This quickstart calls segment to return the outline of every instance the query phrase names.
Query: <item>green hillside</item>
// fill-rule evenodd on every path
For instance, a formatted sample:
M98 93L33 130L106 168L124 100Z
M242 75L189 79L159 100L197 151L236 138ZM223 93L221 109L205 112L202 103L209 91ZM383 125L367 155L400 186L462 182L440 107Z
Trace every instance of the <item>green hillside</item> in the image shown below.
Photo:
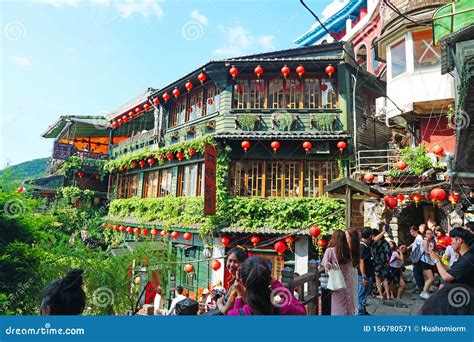
M14 183L21 183L25 180L43 177L45 173L46 164L49 158L41 158L21 163L16 165L10 166L0 171L0 179L5 182Z

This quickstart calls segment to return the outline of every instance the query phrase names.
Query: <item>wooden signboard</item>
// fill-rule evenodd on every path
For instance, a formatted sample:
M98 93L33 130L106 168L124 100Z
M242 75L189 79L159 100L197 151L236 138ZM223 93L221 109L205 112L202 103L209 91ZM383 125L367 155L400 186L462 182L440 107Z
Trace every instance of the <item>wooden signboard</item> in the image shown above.
M359 229L363 229L364 225L363 207L362 202L364 202L360 199L352 199L351 202L352 203L351 208L351 227Z
M55 159L62 160L66 160L73 154L75 147L74 145L57 142L55 142L53 146L53 151L52 158Z
M205 150L204 156L205 160L204 195L204 215L215 215L216 211L216 149L210 145L206 145Z

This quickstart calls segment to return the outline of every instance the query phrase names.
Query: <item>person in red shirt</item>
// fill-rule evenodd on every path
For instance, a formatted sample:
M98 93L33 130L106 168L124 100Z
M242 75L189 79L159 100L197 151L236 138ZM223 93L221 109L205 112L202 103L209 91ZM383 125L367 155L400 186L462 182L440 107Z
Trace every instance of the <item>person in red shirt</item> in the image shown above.
M451 239L447 234L446 236L446 231L442 228L438 226L435 231L436 237L436 245L438 250L443 251L449 246L451 245Z
M152 272L152 281L148 282L146 286L145 295L145 304L153 304L155 299L156 293L157 290L160 285L159 276L157 272Z

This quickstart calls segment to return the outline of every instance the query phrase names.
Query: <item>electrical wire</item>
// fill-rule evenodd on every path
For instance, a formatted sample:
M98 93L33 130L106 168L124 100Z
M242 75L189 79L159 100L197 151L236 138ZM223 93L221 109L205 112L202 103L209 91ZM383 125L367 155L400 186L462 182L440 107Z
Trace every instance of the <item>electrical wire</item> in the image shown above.
M393 11L402 17L411 22L414 24L421 26L431 26L430 24L426 24L421 22L418 22L410 18L405 14L400 11L397 7L388 0L383 0L384 3Z

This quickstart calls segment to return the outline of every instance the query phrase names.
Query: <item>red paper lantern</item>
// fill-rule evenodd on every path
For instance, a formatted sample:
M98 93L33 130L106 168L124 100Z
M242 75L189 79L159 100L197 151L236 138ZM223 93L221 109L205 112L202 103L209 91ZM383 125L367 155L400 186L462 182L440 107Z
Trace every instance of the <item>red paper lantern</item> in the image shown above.
M330 77L332 76L335 70L335 69L330 63L325 69L325 71L328 75Z
M153 100L153 104L157 106L160 104L159 98L155 97Z
M311 151L312 146L312 143L310 141L306 141L304 142L303 142L302 146L305 150L307 154L310 149Z
M202 85L205 81L206 81L207 77L205 73L203 72L202 72L198 75L198 79Z
M162 96L166 103L170 98L170 96L166 91Z
M241 146L244 150L246 153L248 150L249 148L250 150L251 144L249 141L245 140L243 142L242 140Z
M238 70L235 66L233 66L229 69L229 73L232 77L234 80L237 76L239 71Z
M192 238L192 234L188 232L185 232L183 235L183 239L187 241L191 240Z
M134 234L137 235L139 235L141 231L142 230L138 227L137 226L134 230Z
M149 157L147 161L150 166L151 166L155 163L155 159L153 157Z
M193 265L189 264L186 264L184 267L184 269L186 273L190 273L194 272L194 268Z
M173 153L170 152L166 154L166 157L170 162L173 158L174 160L174 156Z
M115 225L114 228L115 231L119 231L120 226L119 225Z
M135 113L138 114L140 114L142 110L140 109L142 108L138 107L135 109Z
M119 229L121 232L125 232L126 231L126 227L122 225L119 227Z
M157 229L153 228L150 232L153 237L157 235L159 231Z
M397 205L397 199L392 196L385 196L384 198L384 202L385 206L391 209L395 208Z
M83 171L79 171L78 173L77 171L77 175L81 178L85 176L85 173Z
M321 229L317 226L312 226L309 231L310 236L314 237L312 238L317 238L321 233Z
M225 246L229 245L230 244L230 240L227 236L223 236L221 239L221 243Z
M259 77L260 79L260 77L263 73L264 72L263 68L259 65L254 69L254 72L258 79Z
M188 148L188 154L189 156L193 156L196 152L197 151L193 148Z
M323 239L322 239L317 242L317 243L319 247L323 248L327 246L327 241Z
M399 171L403 171L407 166L407 163L405 161L401 160L396 163L396 167Z
M285 242L288 246L292 244L295 240L295 238L291 236L287 236L284 240Z
M305 72L305 68L301 65L300 65L296 68L296 72L301 79L302 76Z
M273 141L271 144L271 147L273 150L275 154L280 147L280 143L277 141Z
M256 235L253 235L250 239L251 243L255 246L256 245L259 243L260 243L260 237Z
M114 122L113 120L111 124L112 128L116 128L117 127L117 123L114 119Z
M148 235L149 231L145 228L144 228L141 233L143 233L141 234L145 237Z
M146 164L147 163L143 160L141 160L140 159L139 164L142 169Z
M459 195L456 193L451 193L448 197L448 199L453 205L457 203L459 199Z
M128 115L131 120L134 116L135 115L133 111L130 111L128 114Z
M374 181L375 177L373 174L369 173L368 173L364 175L364 182L368 183L372 183Z
M340 141L337 143L337 147L341 152L347 148L347 143L344 141Z
M168 235L168 231L166 230L162 230L160 233L161 236L163 237L167 235Z
M281 255L283 253L287 250L287 247L285 243L281 241L279 241L274 244L274 248L276 252Z
M133 228L129 226L129 227L126 228L126 231L128 234L132 234L133 232Z
M145 111L148 111L151 107L149 103L145 103L143 107Z
M132 161L131 163L131 167L134 168L135 168L139 165L138 164L136 161Z
M439 188L436 188L432 189L431 193L430 193L432 197L433 198L439 201L441 201L446 197L446 193L443 189Z
M432 152L438 156L443 156L444 154L444 148L441 146L437 144L433 146L432 151Z
M283 65L285 66L281 68L281 72L284 78L286 78L290 73L290 69L287 65Z
M21 193L25 190L21 187L17 189L18 194L19 193Z
M221 262L218 260L213 260L211 263L211 267L214 271L218 271L216 270L220 269L221 265Z
M177 98L180 94L180 90L176 87L175 88L172 92L174 97Z
M321 84L320 88L322 91L326 91L328 88L329 87L325 84Z
M406 197L402 194L398 194L396 197L396 198L398 202L403 202L405 198Z
M416 208L419 202L422 198L422 196L418 194L413 194L412 196L411 194L411 198L415 203Z
M178 152L176 155L177 158L180 162L183 158L184 159L185 156L183 152Z
M188 92L193 89L193 84L188 80L185 85L185 89L186 88Z
M171 238L173 239L177 239L179 236L179 232L175 231L174 230L171 234Z
M126 115L125 114L122 118L123 123L124 122L127 122L129 119L130 118Z
M120 125L122 124L122 119L120 118L117 119L117 124Z

